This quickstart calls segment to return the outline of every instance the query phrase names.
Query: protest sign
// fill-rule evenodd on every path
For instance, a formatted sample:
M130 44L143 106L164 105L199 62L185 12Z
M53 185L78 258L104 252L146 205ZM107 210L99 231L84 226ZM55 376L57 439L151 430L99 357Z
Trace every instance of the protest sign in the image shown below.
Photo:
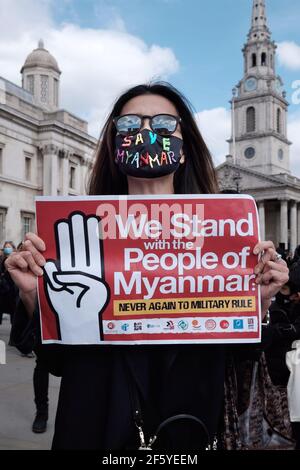
M260 342L260 290L256 283L253 271L258 259L252 251L259 238L258 216L255 201L248 195L188 195L152 196L37 197L36 202L37 224L38 235L46 242L44 276L40 278L38 287L42 329L43 343L85 344L216 343Z

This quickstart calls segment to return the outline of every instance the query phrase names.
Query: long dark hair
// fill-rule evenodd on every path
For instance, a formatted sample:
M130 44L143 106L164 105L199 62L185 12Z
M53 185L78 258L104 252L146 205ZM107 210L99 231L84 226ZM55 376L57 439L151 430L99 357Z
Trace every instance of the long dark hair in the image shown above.
M218 185L211 155L202 137L194 118L191 104L178 90L168 83L161 82L135 86L119 97L105 123L97 146L95 163L90 177L88 195L109 195L128 194L127 178L119 170L114 161L114 155L116 130L112 119L120 114L122 109L130 99L147 94L156 94L164 97L174 104L181 119L181 129L184 145L185 162L181 164L174 176L174 189L176 194L205 194L218 192Z

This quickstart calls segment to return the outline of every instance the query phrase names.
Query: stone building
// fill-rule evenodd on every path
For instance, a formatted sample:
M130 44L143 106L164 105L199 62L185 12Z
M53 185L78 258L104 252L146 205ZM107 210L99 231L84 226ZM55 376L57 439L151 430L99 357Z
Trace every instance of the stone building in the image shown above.
M0 76L0 245L6 240L12 240L17 244L28 230L35 230L35 209L34 200L36 195L71 195L84 194L87 176L92 163L97 140L88 134L87 122L65 110L60 108L60 78L61 72L55 59L44 47L43 41L39 41L38 48L30 53L21 69L22 79L22 88Z
M287 120L288 106L282 80L276 73L276 45L272 38L267 24L265 0L253 0L251 27L248 36L247 41L242 50L244 59L244 72L243 77L234 89L231 102L232 112L232 135L229 140L230 150L225 162L217 168L220 185L223 190L233 189L245 193L251 194L257 202L259 213L262 239L272 239L277 247L279 244L292 251L300 242L300 179L291 175L289 156L290 143L287 137Z

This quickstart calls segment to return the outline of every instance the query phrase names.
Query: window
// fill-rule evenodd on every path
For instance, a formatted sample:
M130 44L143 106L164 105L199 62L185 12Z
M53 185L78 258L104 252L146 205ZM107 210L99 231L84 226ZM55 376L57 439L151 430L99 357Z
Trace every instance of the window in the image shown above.
M28 75L26 78L27 84L26 88L30 93L34 94L34 75Z
M31 181L32 179L32 168L33 154L28 152L24 152L24 156L25 160L24 165L25 165L24 170L24 177L26 181Z
M43 103L47 103L48 101L49 83L49 77L46 75L41 75L41 102Z
M272 68L273 68L273 56L271 53L270 59L270 63Z
M279 149L278 152L278 157L279 161L283 161L284 157L284 153L282 149Z
M30 181L31 179L31 158L27 156L25 158L25 177L26 181Z
M30 232L34 230L34 214L21 212L22 226L22 239L24 239L27 232Z
M0 174L4 173L3 172L3 150L0 146Z
M281 133L282 129L280 128L282 128L281 123L281 110L279 109L277 109L277 132L280 133Z
M54 84L53 96L54 98L54 105L58 107L58 80L54 78L53 84Z
M255 108L253 107L249 107L246 112L246 132L255 132L256 126L256 121Z
M0 207L0 242L1 246L2 246L6 238L5 227L6 219L6 215L7 209L3 208Z
M261 56L261 64L262 66L266 66L267 64L267 56L265 52L263 52Z
M256 54L252 54L252 67L256 67L257 63L256 56Z
M76 182L75 177L76 179L76 166L72 165L70 165L69 172L69 188L74 189L75 189Z

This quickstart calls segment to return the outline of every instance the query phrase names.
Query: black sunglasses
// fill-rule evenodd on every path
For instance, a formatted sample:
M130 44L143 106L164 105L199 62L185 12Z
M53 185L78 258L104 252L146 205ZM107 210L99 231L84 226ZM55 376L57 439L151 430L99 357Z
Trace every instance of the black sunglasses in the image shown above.
M176 130L178 125L181 121L180 117L168 114L160 114L153 116L144 116L136 114L128 114L120 116L114 118L113 121L116 127L118 133L122 135L134 135L138 133L143 126L145 119L149 119L150 127L153 132L162 135L169 135L173 134Z

